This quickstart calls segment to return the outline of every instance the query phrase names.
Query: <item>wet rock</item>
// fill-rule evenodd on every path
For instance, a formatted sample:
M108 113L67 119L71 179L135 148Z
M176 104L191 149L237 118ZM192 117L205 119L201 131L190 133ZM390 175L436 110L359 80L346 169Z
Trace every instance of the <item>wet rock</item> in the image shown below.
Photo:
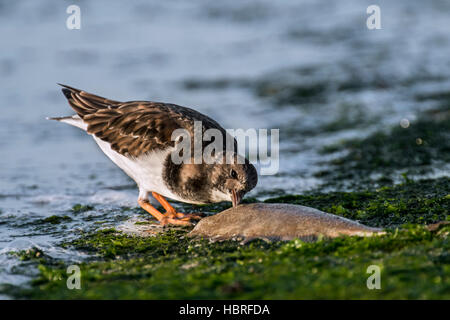
M253 203L255 204L242 204L235 208L231 208L213 216L202 219L188 235L195 237L202 237L209 238L213 240L221 240L234 239L248 241L255 239L278 240L288 240L299 238L305 241L314 241L319 237L332 238L344 235L355 236L369 236L383 233L381 229L368 227L357 222L341 217L320 211L316 209L299 205L283 204Z

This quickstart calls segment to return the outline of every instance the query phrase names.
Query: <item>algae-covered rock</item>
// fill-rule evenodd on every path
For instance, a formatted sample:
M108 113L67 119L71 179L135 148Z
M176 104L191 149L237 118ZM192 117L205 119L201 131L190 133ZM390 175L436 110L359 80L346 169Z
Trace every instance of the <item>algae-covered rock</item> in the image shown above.
M215 240L237 239L241 238L247 241L258 238L273 240L290 240L295 238L299 238L306 241L315 241L318 237L333 238L344 235L355 236L370 236L377 233L382 233L381 229L368 227L357 222L312 208L298 205L286 204L252 203L254 204L242 204L234 208L228 209L218 214L202 219L190 233L189 235L209 238Z

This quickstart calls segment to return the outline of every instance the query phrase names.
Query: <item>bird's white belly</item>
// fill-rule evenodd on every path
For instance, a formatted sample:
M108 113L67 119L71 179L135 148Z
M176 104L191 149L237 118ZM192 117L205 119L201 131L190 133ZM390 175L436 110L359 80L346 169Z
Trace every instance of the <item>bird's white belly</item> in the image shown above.
M155 151L137 158L129 158L111 149L110 144L94 136L93 137L94 139L105 154L119 167L138 184L140 192L156 192L163 196L176 200L183 201L181 198L171 192L166 185L163 180L162 174L163 170L164 162L167 156L171 151L170 149L162 151Z

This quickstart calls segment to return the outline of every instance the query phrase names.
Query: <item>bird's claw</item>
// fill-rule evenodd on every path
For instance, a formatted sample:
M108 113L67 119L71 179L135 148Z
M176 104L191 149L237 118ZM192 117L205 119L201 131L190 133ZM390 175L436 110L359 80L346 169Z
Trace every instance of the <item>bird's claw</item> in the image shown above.
M192 223L188 221L184 221L176 218L166 217L164 217L159 221L161 226L173 225L186 226L191 226L192 224Z
M203 216L200 214L190 214L176 213L176 217L181 220L185 221L196 220L201 220Z
M198 214L194 214L172 213L168 213L170 212L166 213L165 217L160 220L160 225L164 226L167 225L171 224L175 225L188 226L192 225L191 219L192 220L199 220L203 217L202 216Z

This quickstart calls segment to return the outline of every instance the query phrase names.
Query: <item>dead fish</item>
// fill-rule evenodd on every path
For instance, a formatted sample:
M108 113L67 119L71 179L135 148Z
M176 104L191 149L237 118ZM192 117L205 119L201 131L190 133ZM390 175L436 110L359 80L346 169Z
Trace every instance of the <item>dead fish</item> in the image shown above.
M369 227L352 220L324 212L310 207L288 204L252 203L254 204L242 204L201 220L188 235L194 237L203 237L215 240L241 239L245 242L255 239L274 240L291 240L297 238L307 241L313 241L320 237L327 238L333 238L345 235L350 236L371 236L375 234L384 234L383 229Z

